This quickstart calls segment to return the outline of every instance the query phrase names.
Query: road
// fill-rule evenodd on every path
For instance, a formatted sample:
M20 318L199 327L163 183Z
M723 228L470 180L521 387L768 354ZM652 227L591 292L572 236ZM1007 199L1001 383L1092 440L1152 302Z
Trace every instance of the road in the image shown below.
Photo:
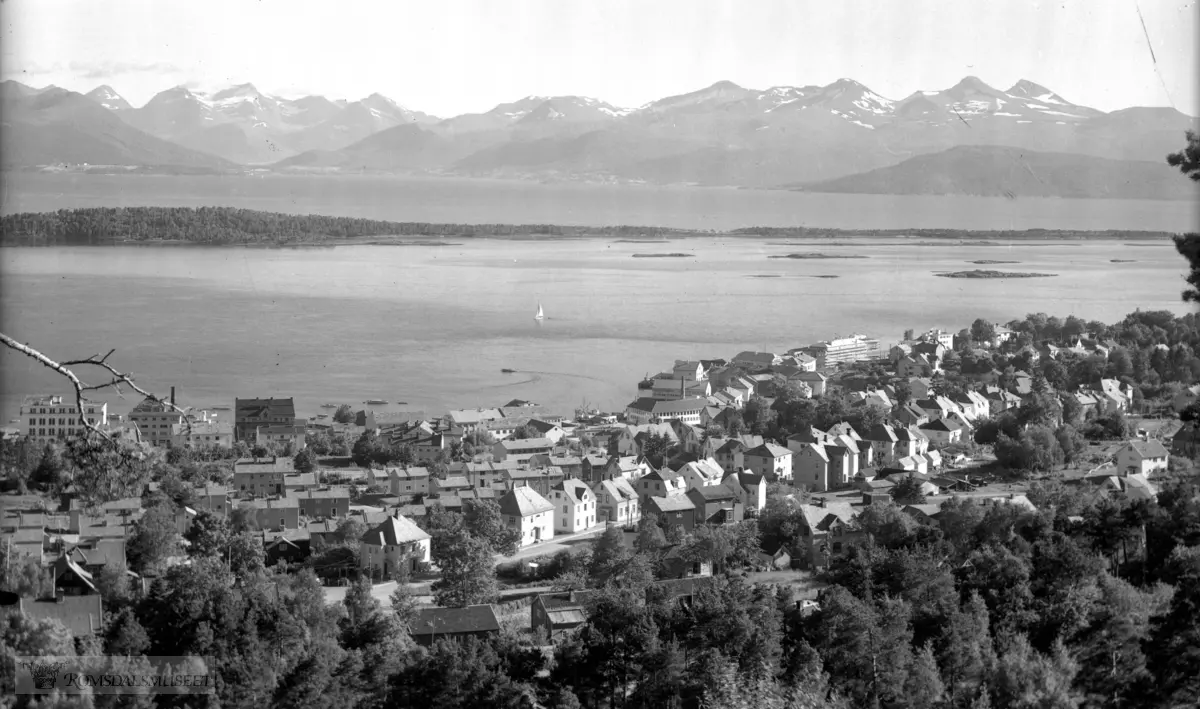
M605 525L601 524L579 533L554 537L552 540L522 548L512 556L495 555L495 565L503 563L546 555L551 555L597 536L604 531ZM390 606L390 597L397 587L397 583L392 581L372 585L372 596L378 600L386 607ZM429 582L407 584L421 605L433 605ZM341 604L344 599L349 586L325 586L324 590L326 602ZM549 585L540 587L518 588L502 591L502 596L506 593L523 595L534 592L545 592L550 590Z

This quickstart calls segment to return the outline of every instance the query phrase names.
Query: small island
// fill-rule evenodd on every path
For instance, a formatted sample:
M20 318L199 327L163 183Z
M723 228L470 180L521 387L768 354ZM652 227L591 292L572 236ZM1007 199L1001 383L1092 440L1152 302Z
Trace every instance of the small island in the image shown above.
M949 272L943 272L933 274L939 277L953 278L984 279L1027 278L1050 277L1056 276L1059 274L1040 273L1004 272L1000 271L975 269L971 271Z
M807 253L795 253L783 255L775 255L767 257L773 259L864 259L869 257L862 255L843 255L827 254L816 252L811 252Z
M1016 264L1021 263L1018 261L1002 260L984 259L971 261L969 263L980 265L1012 264Z
M635 258L686 258L693 257L693 254L679 253L664 253L660 254L654 253L636 253L632 255Z
M1137 260L1125 259L1110 259L1110 263L1135 263Z
M813 278L830 279L839 278L839 275L831 275L825 274L813 275L803 274L801 275L796 275L786 276L789 278ZM783 278L784 276L780 274L754 274L747 276L751 278Z

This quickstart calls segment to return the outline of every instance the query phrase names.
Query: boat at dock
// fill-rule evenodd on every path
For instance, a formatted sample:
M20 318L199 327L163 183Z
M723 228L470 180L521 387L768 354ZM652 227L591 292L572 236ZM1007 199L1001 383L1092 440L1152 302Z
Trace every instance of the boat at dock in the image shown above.
M368 405L385 405L389 403L389 402L385 400L374 399L370 399L364 402L364 403Z

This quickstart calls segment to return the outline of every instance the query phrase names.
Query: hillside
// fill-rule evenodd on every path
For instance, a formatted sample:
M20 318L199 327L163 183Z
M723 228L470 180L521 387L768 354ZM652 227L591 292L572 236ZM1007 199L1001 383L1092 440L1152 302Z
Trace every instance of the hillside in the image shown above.
M1195 184L1179 178L1178 172L1164 163L1107 159L1074 154L1042 152L995 146L960 146L936 153L910 158L898 164L840 178L789 187L803 192L932 195L946 194L984 196L1188 200L1200 196Z
M67 163L76 164L142 166L177 166L182 168L231 169L234 165L218 157L189 149L147 134L129 125L118 117L117 113L78 93L54 88L21 96L6 92L0 113L3 125L0 131L0 160L5 167L48 165Z

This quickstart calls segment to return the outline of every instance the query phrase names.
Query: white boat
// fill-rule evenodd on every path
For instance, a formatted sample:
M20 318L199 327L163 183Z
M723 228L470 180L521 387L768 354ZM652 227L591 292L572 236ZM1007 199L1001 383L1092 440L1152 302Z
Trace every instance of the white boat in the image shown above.
M537 311L534 317L535 320L541 320L545 319L543 309L539 301Z

